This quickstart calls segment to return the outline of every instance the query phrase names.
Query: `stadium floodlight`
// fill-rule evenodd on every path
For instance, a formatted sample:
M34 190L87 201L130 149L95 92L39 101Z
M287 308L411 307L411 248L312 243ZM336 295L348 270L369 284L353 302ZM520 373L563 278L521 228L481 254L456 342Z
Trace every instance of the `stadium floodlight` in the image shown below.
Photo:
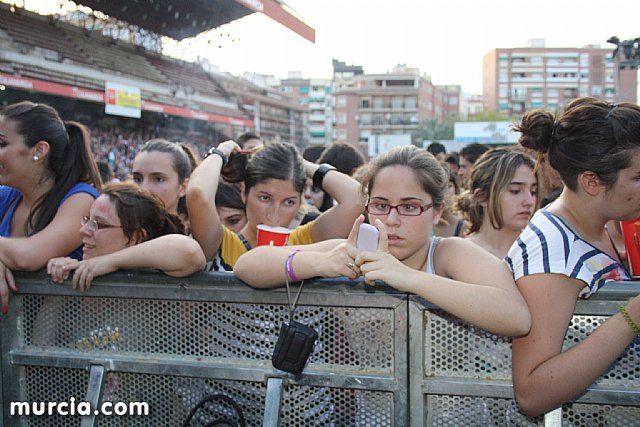
M617 36L613 36L608 39L607 42L608 43L614 44L616 47L613 52L612 54L612 58L616 58L618 54L620 41L618 37Z
M623 99L620 86L621 76L621 70L627 69L635 70L640 68L640 37L624 40L621 41L617 36L612 36L606 42L615 45L611 58L615 64L616 73L615 76L615 86L616 100L619 101Z
M632 59L633 55L634 40L626 40L621 43L622 47L622 49L625 59L629 60Z

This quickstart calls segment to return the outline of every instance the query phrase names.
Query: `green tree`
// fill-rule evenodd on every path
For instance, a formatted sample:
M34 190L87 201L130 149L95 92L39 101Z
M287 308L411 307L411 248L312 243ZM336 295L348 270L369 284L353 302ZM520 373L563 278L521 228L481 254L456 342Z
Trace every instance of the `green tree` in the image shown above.
M428 119L423 121L420 127L412 133L412 143L422 148L422 142L425 140L453 140L453 123L449 122L439 122L435 119Z
M510 121L513 119L506 113L504 112L489 111L485 112L481 112L471 117L468 117L467 121L477 122L480 121L488 121L486 122L495 121Z

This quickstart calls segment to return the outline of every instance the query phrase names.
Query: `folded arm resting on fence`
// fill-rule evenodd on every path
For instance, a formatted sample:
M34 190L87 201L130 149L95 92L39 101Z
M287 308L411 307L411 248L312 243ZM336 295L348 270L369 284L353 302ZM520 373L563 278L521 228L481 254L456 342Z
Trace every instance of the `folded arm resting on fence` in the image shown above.
M120 269L157 269L168 275L178 277L183 277L203 270L205 263L204 254L196 241L187 236L176 234L169 234L125 248L115 252L81 261L74 260L70 258L57 258L50 260L47 266L47 271L55 282L61 283L69 277L70 272L75 270L72 281L73 288L83 291L89 288L93 279Z
M562 352L563 342L576 305L579 293L585 285L582 281L557 274L540 274L523 277L517 281L530 306L534 326L528 335L513 340L513 377L515 393L521 407L530 415L539 415L577 398L601 375L605 372L637 337L620 313L612 316L587 337L567 351ZM628 304L628 311L635 316L636 321L640 320L640 298L636 297Z
M530 325L529 312L526 303L517 289L506 264L472 243L459 239L444 239L438 244L433 261L437 274L427 273L424 266L410 266L411 260L400 261L382 247L378 251L362 252L356 249L354 243L357 236L357 227L362 221L362 217L354 223L349 239L323 242L317 244L284 248L269 247L257 248L242 255L233 270L241 279L255 287L271 287L284 284L284 264L293 249L301 249L292 257L291 268L300 280L316 276L328 277L345 276L353 278L361 272L365 274L368 282L380 280L400 291L418 295L458 317L496 334L513 336L522 335L528 332ZM383 224L377 224L381 231L380 241L386 245L386 235ZM474 260L472 265L461 260Z

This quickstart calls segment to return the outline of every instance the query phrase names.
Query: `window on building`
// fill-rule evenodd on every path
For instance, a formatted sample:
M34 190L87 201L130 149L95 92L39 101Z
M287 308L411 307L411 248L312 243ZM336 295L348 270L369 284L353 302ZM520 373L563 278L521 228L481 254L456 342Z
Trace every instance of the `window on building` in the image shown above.
M371 108L371 99L367 98L362 98L361 101L361 108L363 108L367 109Z
M372 118L371 114L365 113L367 114L361 114L359 120L359 124L365 126L370 126L372 122Z
M416 107L416 97L406 97L404 101L404 104L405 108L410 109L415 109Z
M597 97L601 97L602 95L603 90L602 86L598 85L593 85L591 91L591 95Z
M402 109L403 107L403 97L399 96L393 96L391 100L391 107L394 109Z
M345 113L338 113L336 117L337 119L337 124L342 125L346 124L347 122L347 114Z
M340 108L343 108L347 106L347 97L345 96L337 96L336 101L336 106Z
M373 108L378 109L384 108L384 104L383 97L380 97L378 96L373 98Z

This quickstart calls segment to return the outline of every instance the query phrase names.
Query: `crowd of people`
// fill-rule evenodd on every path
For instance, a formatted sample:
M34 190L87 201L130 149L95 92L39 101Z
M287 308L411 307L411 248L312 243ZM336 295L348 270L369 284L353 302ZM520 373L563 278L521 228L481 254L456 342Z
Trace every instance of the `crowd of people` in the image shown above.
M280 142L263 144L257 134L247 134L202 153L192 145L136 134L91 133L82 123L64 121L52 107L25 101L0 109L0 300L3 313L8 313L10 294L19 290L12 271L46 268L53 281L85 291L96 277L121 269L152 268L180 278L203 270L230 272L255 288L275 287L313 277L363 277L366 285L375 286L379 280L402 292L416 294L465 321L496 334L513 337L513 385L519 405L528 415L540 415L581 395L640 334L640 296L631 300L580 343L565 352L561 346L578 298L587 298L611 280L630 280L622 247L618 247L604 225L640 217L640 107L631 103L612 104L593 98L578 98L557 116L545 110L528 111L515 128L522 134L518 146L494 148L481 144L470 144L457 153L448 153L442 144L433 144L426 150L412 146L398 147L368 162L352 145L336 143L300 153L294 145ZM259 224L290 229L287 247L258 246L258 228ZM377 250L362 250L356 246L360 225L366 221L379 231ZM103 159L115 174L100 175L95 158Z

